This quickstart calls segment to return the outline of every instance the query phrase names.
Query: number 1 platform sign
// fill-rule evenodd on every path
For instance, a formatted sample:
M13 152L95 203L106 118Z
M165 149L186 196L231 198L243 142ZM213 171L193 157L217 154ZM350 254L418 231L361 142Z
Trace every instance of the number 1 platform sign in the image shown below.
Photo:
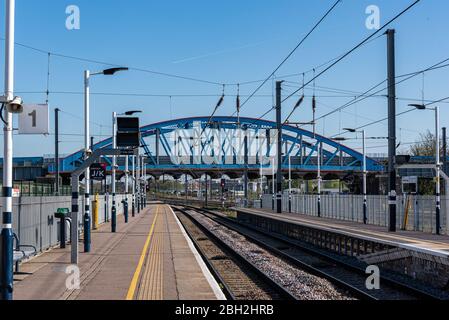
M34 134L38 134L49 135L49 106L46 104L30 104L28 105L23 105L23 112L19 116L19 134L30 135Z

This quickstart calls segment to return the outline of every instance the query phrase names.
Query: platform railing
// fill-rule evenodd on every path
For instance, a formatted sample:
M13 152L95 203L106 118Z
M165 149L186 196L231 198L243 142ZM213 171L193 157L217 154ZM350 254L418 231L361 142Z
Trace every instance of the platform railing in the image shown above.
M13 229L20 239L22 244L31 245L35 247L40 251L44 251L54 246L58 245L60 237L59 220L53 217L58 208L71 208L71 197L67 196L38 196L32 197L24 196L13 199ZM99 196L99 223L104 223L104 209L105 201L103 196ZM123 207L120 200L124 199L125 195L117 195L118 210L118 214L123 214ZM84 196L79 201L80 208L84 208ZM128 195L128 203L131 203L131 195ZM79 221L83 221L81 218L82 213L80 213ZM66 234L70 234L67 229ZM110 197L109 202L113 201ZM108 207L111 208L111 203Z
M399 195L397 199L397 228L406 230L417 231L428 233L435 233L436 220L435 207L435 196L409 195ZM363 223L363 195L335 194L321 195L321 217L339 220ZM368 224L387 227L388 221L388 196L380 195L369 195L367 198L367 212ZM296 213L311 216L318 216L317 207L317 195L303 194L291 195L291 213ZM447 234L446 221L449 199L447 196L443 196L441 203L441 234ZM262 198L262 208L272 210L272 195L266 193ZM289 212L289 195L284 195L282 200L283 212ZM260 208L260 203L257 203L254 208Z

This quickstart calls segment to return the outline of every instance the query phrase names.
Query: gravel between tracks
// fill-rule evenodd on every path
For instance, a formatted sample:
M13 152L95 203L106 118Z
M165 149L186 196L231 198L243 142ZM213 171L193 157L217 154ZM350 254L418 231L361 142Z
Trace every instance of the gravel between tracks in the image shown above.
M195 211L188 211L195 219L206 227L213 233L259 268L277 282L281 284L296 296L299 300L350 300L354 299L350 294L343 290L338 288L327 280L323 279L299 269L295 267L248 240L243 236L238 233L227 228Z
M194 237L205 254L214 266L228 286L231 290L237 300L266 300L277 299L276 295L273 296L274 293L267 291L269 288L255 282L233 261L224 252L205 236L203 232L187 217L181 214L179 217L183 224L189 231L192 237Z

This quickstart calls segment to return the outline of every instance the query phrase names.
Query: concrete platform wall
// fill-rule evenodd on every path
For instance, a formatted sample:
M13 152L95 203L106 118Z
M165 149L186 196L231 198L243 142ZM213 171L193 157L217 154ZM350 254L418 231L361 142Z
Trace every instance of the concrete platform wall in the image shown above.
M52 196L50 197L21 197L13 199L13 225L14 231L18 236L22 245L32 245L36 247L38 251L44 251L51 247L56 246L59 242L59 219L54 218L54 214L58 208L67 208L71 209L71 197L66 196L58 197ZM105 219L104 211L105 205L105 197L99 195L99 223L104 223ZM117 214L123 214L123 206L121 202L125 197L125 195L117 195ZM80 208L84 208L84 199L80 199ZM131 204L132 196L128 195L128 203ZM112 200L110 197L109 202L109 211L112 205Z

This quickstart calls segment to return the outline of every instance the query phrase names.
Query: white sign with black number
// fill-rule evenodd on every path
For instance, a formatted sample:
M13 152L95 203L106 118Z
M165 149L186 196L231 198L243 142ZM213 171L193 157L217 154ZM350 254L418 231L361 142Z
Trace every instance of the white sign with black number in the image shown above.
M49 106L46 104L32 104L28 105L23 105L23 112L19 116L19 134L49 134Z

